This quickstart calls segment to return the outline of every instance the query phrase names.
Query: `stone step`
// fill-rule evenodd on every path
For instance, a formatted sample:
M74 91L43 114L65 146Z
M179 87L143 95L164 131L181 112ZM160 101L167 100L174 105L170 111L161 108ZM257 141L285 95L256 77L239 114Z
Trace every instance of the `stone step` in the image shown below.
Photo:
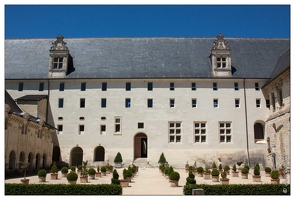
M147 158L136 158L133 163L135 165L139 167L140 168L153 168L153 166L149 164L149 161L148 163Z

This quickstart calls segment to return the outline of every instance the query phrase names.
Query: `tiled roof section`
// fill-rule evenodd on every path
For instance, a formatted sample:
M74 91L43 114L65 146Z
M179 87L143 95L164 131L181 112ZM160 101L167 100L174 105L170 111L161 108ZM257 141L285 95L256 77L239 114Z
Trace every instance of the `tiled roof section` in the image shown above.
M68 39L64 38L73 59L73 67L76 69L65 78L213 78L210 56L215 38L96 38ZM262 39L226 38L231 49L232 65L234 68L233 78L270 78L280 55L290 47L290 39ZM9 39L5 41L5 79L39 79L48 78L49 62L49 50L55 39Z
M21 113L23 112L19 107L14 100L6 90L5 91L5 104L8 104L10 107L10 111L11 113L15 112L17 113Z
M49 97L46 95L25 95L25 96L18 98L17 101L21 100L22 101L39 101L43 99Z

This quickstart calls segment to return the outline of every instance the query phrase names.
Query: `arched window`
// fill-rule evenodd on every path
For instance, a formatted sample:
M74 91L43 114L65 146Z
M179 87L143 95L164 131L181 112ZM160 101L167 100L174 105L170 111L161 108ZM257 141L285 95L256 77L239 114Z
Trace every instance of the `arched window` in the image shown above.
M15 152L13 149L10 153L9 158L9 169L15 169L15 165L16 157Z
M255 123L254 126L254 137L255 143L261 143L259 142L264 141L264 126L260 123Z
M100 146L99 146L95 148L94 155L94 161L104 161L105 159L105 151L104 147Z
M77 166L82 165L83 157L83 149L80 147L74 147L71 151L71 166Z

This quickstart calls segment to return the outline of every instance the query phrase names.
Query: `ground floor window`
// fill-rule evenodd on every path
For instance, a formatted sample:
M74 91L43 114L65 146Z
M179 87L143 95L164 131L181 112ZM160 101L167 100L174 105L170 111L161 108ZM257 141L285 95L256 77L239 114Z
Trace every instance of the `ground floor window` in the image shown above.
M230 122L219 122L219 127L220 139L220 143L230 143L232 140L232 123Z
M169 122L169 142L172 143L177 143L181 142L181 122Z
M194 122L194 135L195 143L202 143L206 142L206 122Z

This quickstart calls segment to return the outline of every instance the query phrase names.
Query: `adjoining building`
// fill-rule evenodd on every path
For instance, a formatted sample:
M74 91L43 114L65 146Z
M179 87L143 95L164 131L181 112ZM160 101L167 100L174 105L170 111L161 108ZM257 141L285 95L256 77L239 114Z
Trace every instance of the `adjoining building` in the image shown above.
M146 162L156 166L160 155L163 151L166 158L173 167L184 167L186 162L200 166L210 165L212 162L232 165L240 160L253 167L256 162L264 166L274 164L269 157L269 147L267 137L273 138L270 128L273 101L268 94L273 86L271 82L276 81L274 72L281 68L281 63L288 62L290 58L281 55L290 48L290 39L242 38L225 38L220 34L215 38L93 38L65 39L60 34L55 41L48 39L5 39L5 88L11 95L29 109L24 100L31 95L46 95L45 112L42 116L48 124L59 129L53 142L52 153L52 161L63 161L72 165L80 165L85 159L94 166L113 162L117 152L121 152L125 165L134 162ZM270 144L278 143L282 138L286 144L290 137L290 123L280 129L280 138L270 139ZM290 155L290 145L282 151L270 150L276 154L276 167L281 165L283 155ZM282 101L285 106L289 105L290 90L284 88ZM283 81L282 87L286 88L291 86ZM282 122L275 122L277 131ZM40 98L37 102L41 105L44 99ZM262 91L263 85L267 92Z

